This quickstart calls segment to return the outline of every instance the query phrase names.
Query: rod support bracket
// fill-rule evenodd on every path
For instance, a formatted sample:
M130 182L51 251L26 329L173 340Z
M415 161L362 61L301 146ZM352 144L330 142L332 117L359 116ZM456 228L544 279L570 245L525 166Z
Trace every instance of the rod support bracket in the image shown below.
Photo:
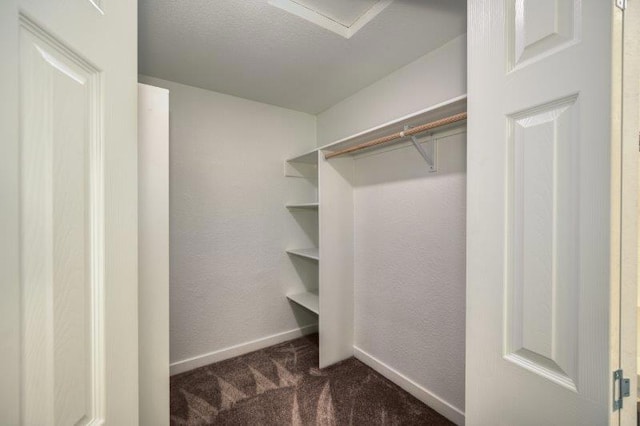
M426 142L423 140L421 143L415 135L410 136L412 142L414 146L424 159L427 163L429 167L429 172L437 172L437 151L436 142L431 135L428 136ZM404 131L408 130L410 127L405 125ZM422 145L425 142L426 147Z

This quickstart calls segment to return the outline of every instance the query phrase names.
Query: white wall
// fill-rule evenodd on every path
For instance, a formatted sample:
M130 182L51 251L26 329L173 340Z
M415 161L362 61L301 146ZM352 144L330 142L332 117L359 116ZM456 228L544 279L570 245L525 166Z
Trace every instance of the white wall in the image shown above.
M454 39L441 47L429 53L378 81L319 114L317 118L317 135L318 146L324 145L431 106L466 93L466 34Z
M283 159L315 147L316 124L314 116L239 98L143 76L141 82L170 89L170 110L170 357L173 373L203 365L235 354L296 336L299 328L315 322L315 317L291 306L284 295L302 285L297 268L284 252L285 248L311 246L317 242L317 235L307 234L305 220L288 212L283 206L289 201L304 200L313 189L305 179L286 179L283 174Z
M465 263L466 134L460 133L438 140L438 173L429 173L426 163L412 146L357 158L355 162L354 213L355 247L355 347L423 387L424 400L434 408L442 408L455 420L464 411L465 355ZM436 398L443 400L449 407L436 407Z
M451 135L439 142L439 171L429 174L424 161L412 147L394 148L359 157L355 161L356 183L354 189L355 268L355 336L356 356L378 369L453 420L460 422L464 413L465 353L465 258L466 138L464 134ZM323 145L466 93L466 37L460 37L318 115L318 144Z

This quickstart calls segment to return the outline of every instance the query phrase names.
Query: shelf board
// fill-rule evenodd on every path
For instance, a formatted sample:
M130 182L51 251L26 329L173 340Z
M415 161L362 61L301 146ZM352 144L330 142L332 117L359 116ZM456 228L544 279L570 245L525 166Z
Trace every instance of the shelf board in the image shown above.
M314 260L319 261L319 249L317 248L311 248L307 249L292 249L286 250L287 253L298 256L311 259Z
M334 151L356 145L361 143L404 130L404 126L414 127L418 125L433 121L462 112L466 111L467 103L467 97L466 94L445 101L422 110L396 119L372 128L322 146L309 152L285 160L286 163L300 163L314 165L318 165L318 151ZM430 133L436 133L445 129L461 125L459 123L455 123L449 126L444 126L439 130L434 130ZM291 174L285 171L285 176L296 176L296 174Z
M405 126L414 127L423 124L441 119L445 117L466 111L467 105L467 98L465 94L451 99L423 110L391 121L348 137L322 146L318 149L321 151L336 151L353 146L391 134L404 130ZM437 133L458 126L466 122L459 122L430 131L430 133ZM371 150L380 149L379 145L371 148Z
M317 315L319 314L319 297L317 293L307 292L288 295L287 296L288 299L305 308Z
M319 202L315 202L311 203L300 203L296 204L292 203L286 205L286 208L291 209L297 209L314 210L318 210L319 206Z
M310 152L291 158L284 160L284 175L288 177L297 177L316 180L318 176L318 153L317 149Z
M317 164L318 160L318 155L317 153L318 149L315 149L311 151L286 160L287 162L292 163Z

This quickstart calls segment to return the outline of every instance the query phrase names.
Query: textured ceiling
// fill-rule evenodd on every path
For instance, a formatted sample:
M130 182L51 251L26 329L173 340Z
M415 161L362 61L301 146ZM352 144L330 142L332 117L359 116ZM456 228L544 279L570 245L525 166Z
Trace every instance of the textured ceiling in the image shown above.
M270 5L264 0L139 0L139 73L305 112L316 114L461 34L466 33L466 0L396 0L364 27L348 39ZM310 0L315 4L333 7L337 3L332 0Z

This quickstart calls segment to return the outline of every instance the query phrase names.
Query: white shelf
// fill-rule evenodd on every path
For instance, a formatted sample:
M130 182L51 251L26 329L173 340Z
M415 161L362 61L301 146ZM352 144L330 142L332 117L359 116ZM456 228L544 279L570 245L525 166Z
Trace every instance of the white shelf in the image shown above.
M333 142L317 148L321 151L335 151L346 148L404 130L405 126L412 127L434 121L456 114L466 111L467 105L467 96L463 95L448 100L412 114L402 117L342 139ZM462 121L430 131L430 133L438 133L462 125ZM381 147L371 147L372 151Z
M318 165L318 151L333 151L341 149L404 130L405 126L412 127L466 111L467 105L467 96L465 94L432 106L420 111L396 119L345 138L329 143L311 151L286 160L286 163L300 163ZM439 130L433 130L432 133L440 132L451 127L459 126L461 123L455 123L449 126L444 126Z
M287 296L288 299L305 308L317 315L319 314L319 297L317 293L307 292L288 295Z
M315 149L311 151L292 158L287 159L286 162L293 163L316 164L318 163L317 149Z
M298 256L311 259L318 261L319 259L319 249L317 248L311 248L307 249L294 249L286 250L287 253Z
M284 162L284 175L288 177L296 177L317 180L318 174L317 175L318 165L318 150L314 148L314 150L292 158L286 159Z
M286 208L291 209L299 209L312 210L316 210L320 207L318 202L312 202L314 203L310 203L288 204L287 203Z

